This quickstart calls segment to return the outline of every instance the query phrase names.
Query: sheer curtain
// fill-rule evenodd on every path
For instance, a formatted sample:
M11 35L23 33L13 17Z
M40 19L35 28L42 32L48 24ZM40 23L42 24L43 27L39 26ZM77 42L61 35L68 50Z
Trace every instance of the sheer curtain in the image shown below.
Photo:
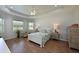
M19 30L23 30L23 26L24 22L22 21L18 21L14 20L13 23L13 31Z
M1 17L0 19L0 37L4 36L3 35L4 30L4 26L2 25L4 25L4 21Z

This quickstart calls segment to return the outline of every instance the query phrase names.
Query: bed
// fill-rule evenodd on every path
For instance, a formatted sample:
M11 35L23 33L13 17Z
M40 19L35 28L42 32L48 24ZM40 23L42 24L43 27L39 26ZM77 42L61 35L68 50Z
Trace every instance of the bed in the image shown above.
M50 34L51 32L46 31L44 32L37 32L29 34L28 35L28 40L32 41L40 45L40 47L44 47L45 43L50 39Z

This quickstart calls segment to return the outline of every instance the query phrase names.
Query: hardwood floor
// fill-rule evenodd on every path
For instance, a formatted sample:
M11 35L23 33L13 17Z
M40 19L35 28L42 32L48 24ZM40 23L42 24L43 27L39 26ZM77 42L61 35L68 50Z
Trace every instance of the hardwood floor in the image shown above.
M79 51L74 49L70 49L68 46L68 43L66 42L55 40L50 39L52 40L50 40L46 43L44 48L40 48L39 45L27 40L27 38L22 38L18 39L13 39L7 40L5 41L9 48L12 53L74 53L79 52Z

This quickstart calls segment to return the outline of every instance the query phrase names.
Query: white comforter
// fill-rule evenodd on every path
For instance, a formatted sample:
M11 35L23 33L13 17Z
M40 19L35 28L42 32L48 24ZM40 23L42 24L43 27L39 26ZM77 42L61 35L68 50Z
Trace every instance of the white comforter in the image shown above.
M44 47L44 44L48 41L50 37L49 33L35 32L37 33L34 33L28 34L28 40L30 40L36 43L40 44L41 47Z

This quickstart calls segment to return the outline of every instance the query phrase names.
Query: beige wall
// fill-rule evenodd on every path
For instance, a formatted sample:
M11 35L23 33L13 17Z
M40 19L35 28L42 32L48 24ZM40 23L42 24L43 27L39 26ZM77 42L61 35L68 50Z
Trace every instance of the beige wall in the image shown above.
M66 41L67 41L67 27L72 24L77 23L79 23L79 8L71 8L73 9L63 8L65 9L61 8L63 9L58 9L49 13L45 15L40 16L37 20L36 18L36 24L40 24L40 27L44 28L44 27L48 26L53 27L53 24L59 24L59 28L61 36L60 39Z
M3 38L4 36L5 40L7 39L11 39L16 37L16 34L13 30L13 23L12 22L14 19L19 20L24 22L24 24L23 29L24 27L23 32L29 31L28 28L28 22L32 21L35 22L31 19L27 19L16 16L9 15L5 13L1 13L0 11L0 16L3 18L4 22L4 29Z

